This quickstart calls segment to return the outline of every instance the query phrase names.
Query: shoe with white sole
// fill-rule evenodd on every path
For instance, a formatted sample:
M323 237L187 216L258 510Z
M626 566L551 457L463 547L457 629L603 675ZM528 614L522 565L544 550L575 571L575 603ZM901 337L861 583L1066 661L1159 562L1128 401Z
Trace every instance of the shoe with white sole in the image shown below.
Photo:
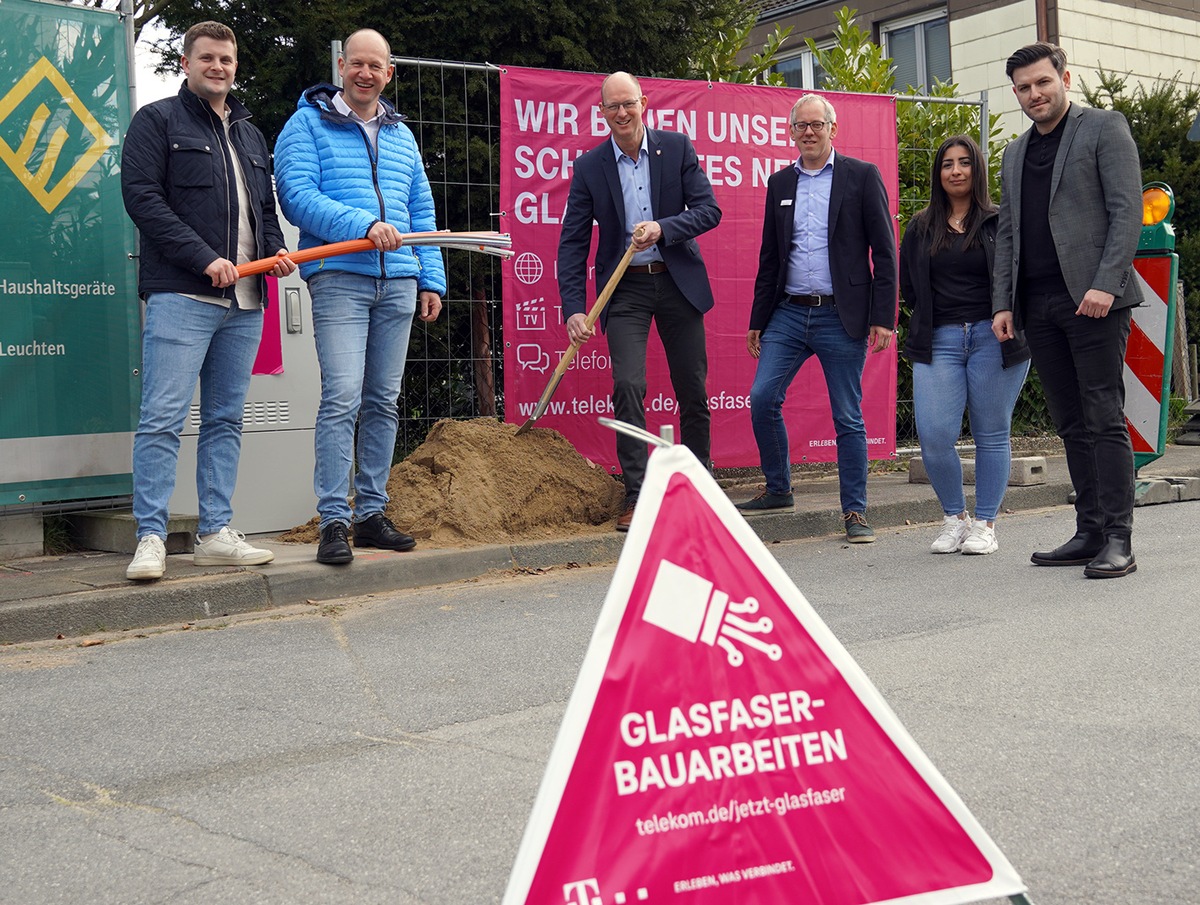
M931 545L930 552L936 554L947 554L959 552L965 539L970 531L972 524L970 519L951 515L944 517L940 533Z
M960 553L970 555L980 555L993 553L999 548L994 527L988 527L986 520L976 520L972 525L968 534L962 543Z
M128 580L152 580L161 578L165 574L166 556L164 540L156 535L147 535L140 538L132 561L125 572Z
M243 534L225 526L218 532L203 539L198 538L194 548L194 564L199 566L220 565L229 565L238 566L266 564L274 560L273 551L254 547L247 543Z

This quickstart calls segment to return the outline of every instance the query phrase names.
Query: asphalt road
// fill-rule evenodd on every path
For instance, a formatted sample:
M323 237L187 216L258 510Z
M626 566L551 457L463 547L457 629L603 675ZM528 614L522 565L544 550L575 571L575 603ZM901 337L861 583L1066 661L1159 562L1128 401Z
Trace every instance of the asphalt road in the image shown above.
M498 903L552 744L613 571L607 567L492 578L108 640L93 646L48 642L0 650L0 903L370 903ZM773 545L770 549L1023 877L1034 903L1200 903L1200 873L1194 852L1200 824L1200 600L1196 535L1200 502L1138 509L1135 544L1140 570L1125 580L1086 581L1079 570L1034 568L1027 553L1062 542L1072 532L1073 514L1064 508L1014 515L1000 522L1000 552L986 557L931 556L929 526L888 531L872 546L851 547L835 537Z

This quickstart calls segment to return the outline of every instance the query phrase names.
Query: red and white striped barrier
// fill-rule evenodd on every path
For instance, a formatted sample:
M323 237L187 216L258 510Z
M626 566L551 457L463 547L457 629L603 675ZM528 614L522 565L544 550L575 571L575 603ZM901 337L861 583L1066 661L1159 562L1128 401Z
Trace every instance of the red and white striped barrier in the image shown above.
M1125 357L1124 378L1126 396L1125 415L1135 454L1161 455L1160 443L1165 415L1164 398L1169 392L1169 377L1165 366L1169 341L1170 303L1173 289L1175 258L1171 255L1137 257L1134 262L1135 274L1141 285L1146 300L1144 305L1133 308L1132 324Z

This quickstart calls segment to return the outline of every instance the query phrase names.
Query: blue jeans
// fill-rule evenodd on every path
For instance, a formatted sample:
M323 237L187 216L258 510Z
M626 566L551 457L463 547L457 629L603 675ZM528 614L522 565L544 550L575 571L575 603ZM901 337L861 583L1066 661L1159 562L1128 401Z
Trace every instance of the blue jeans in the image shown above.
M198 534L213 534L230 523L240 450L243 409L262 332L263 317L261 309L247 310L202 302L172 293L153 293L148 296L143 334L142 395L139 422L133 445L133 511L139 539L152 534L166 539L169 500L174 490L181 432L199 379L201 395L196 477L199 512Z
M349 503L351 465L357 463L354 481L355 514L359 521L384 510L389 500L386 487L392 463L399 417L398 404L417 296L414 278L382 279L341 271L322 271L309 278L316 348L321 375L321 397L315 430L315 467L314 484L321 529L336 521L350 524L352 514ZM356 419L358 423L357 447L354 440Z
M785 494L791 491L789 440L781 411L788 387L805 361L815 354L823 369L836 433L841 505L843 511L866 512L867 446L861 403L861 380L866 354L866 340L849 337L834 306L805 307L784 302L777 307L761 337L761 351L750 395L752 424L769 493Z
M960 434L964 409L968 412L971 433L976 449L976 469L975 473L976 519L994 521L1006 492L1011 462L1010 428L1012 412L1029 370L1029 361L1003 369L1000 343L992 332L990 319L969 324L952 324L933 329L931 364L913 363L914 410L923 460L931 482L946 515L957 515L965 510L961 463L955 444Z

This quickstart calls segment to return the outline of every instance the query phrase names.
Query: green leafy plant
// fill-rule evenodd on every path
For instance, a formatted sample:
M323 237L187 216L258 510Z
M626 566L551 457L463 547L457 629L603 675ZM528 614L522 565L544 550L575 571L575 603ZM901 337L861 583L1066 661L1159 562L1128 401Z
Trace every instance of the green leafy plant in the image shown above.
M890 59L884 56L882 48L871 40L870 33L854 24L857 10L843 6L836 14L835 41L832 46L822 49L810 38L806 38L806 44L825 72L827 76L822 87L829 90L881 94L892 93L895 69Z
M757 21L757 7L748 4L740 7L729 17L718 21L701 55L689 65L686 77L717 82L782 86L787 85L782 75L770 71L777 61L778 53L792 31L791 25L781 30L778 26L767 37L761 50L751 54L743 61L738 61L750 43L750 34Z
M1085 101L1093 107L1116 110L1126 117L1139 152L1143 182L1160 181L1170 185L1175 193L1176 209L1172 222L1176 232L1176 251L1180 259L1179 273L1185 289L1184 305L1187 319L1189 344L1200 343L1200 204L1195 201L1195 188L1200 185L1200 144L1187 140L1187 134L1200 109L1200 88L1182 80L1180 74L1148 84L1131 84L1129 75L1122 76L1100 69L1096 88L1091 88L1081 79Z

